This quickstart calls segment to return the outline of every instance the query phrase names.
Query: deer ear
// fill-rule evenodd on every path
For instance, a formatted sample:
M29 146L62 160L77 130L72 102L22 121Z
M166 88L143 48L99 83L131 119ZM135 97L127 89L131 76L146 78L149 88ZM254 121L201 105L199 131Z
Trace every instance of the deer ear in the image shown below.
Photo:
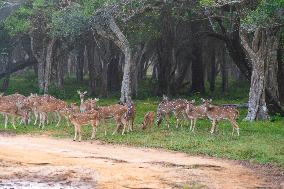
M81 91L80 93L80 90L77 90L77 92L80 96Z
M87 91L84 91L83 95L84 93L84 95L87 94Z
M99 102L99 98L98 98L93 99L97 102L98 100Z
M195 103L195 99L194 98L191 102L193 105Z
M209 99L209 102L212 102L212 99Z
M202 102L204 102L206 101L202 98L201 97Z

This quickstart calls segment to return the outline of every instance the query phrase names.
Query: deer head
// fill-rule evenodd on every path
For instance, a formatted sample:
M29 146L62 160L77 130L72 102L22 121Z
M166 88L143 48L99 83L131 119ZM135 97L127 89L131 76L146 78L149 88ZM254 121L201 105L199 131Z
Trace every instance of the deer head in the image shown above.
M163 93L162 101L169 101L169 98L164 94Z
M99 100L99 98L93 98L95 99L91 99L90 106L91 104L91 109L95 109L97 107L97 103Z
M81 92L79 89L77 92L79 95L81 102L81 104L84 100L84 98L87 93L87 91Z
M206 100L202 98L201 99L202 101L206 111L210 109L211 107L212 109L212 99L206 99Z

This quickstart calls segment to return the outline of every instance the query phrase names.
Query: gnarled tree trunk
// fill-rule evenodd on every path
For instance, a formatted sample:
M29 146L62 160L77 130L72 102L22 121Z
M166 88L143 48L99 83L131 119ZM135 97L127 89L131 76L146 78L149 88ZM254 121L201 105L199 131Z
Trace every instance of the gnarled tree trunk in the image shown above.
M54 39L53 37L49 42L47 46L46 55L46 60L44 76L44 94L48 94L49 85L51 72L51 68L53 60L53 48L56 41L55 37Z
M277 58L277 49L279 44L280 32L279 28L257 28L254 34L252 44L250 47L247 35L242 31L241 37L242 43L248 54L251 60L252 64L252 69L251 84L249 96L249 105L247 117L245 119L250 121L255 120L265 120L269 119L268 110L270 104L265 103L267 98L279 104L279 96L277 78L278 69ZM273 86L267 86L269 85L275 85Z

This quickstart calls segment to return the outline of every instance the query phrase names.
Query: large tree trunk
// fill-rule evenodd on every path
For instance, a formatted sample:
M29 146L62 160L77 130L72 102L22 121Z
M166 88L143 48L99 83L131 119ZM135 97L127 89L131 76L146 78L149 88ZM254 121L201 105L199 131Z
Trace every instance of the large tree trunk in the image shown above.
M172 80L171 75L174 76L171 72L172 67L175 54L174 53L174 39L173 22L171 14L170 7L167 6L162 10L161 15L161 22L162 26L161 37L158 41L157 47L158 61L157 67L158 75L158 84L157 95L161 95L165 94L169 95L170 91L170 87L171 81ZM174 73L174 71L172 71L172 73Z
M31 35L31 47L33 55L36 59L38 63L37 68L38 83L39 89L39 93L43 93L44 91L44 87L45 65L45 48L44 39L42 39L42 36L38 36L37 33L33 33L35 34Z
M282 44L283 46L283 42L281 43L280 41L278 50L277 54L278 68L278 82L279 94L279 98L281 105L284 105L284 83L283 85L284 81L284 68L283 64L284 66L282 59L283 53L282 53L284 49L283 50ZM280 40L281 41L284 39Z
M229 70L228 65L227 59L229 59L225 57L227 57L224 51L222 51L224 52L220 54L221 64L222 81L222 94L225 94L228 90L229 83L228 80L229 82L228 68Z
M192 62L192 68L191 66L192 74L192 83L191 90L189 90L193 93L197 92L202 93L206 92L205 91L204 80L204 72L202 58L201 46L199 44L195 44L193 48L193 53L192 53L194 56Z
M208 56L210 60L210 80L209 78L210 84L210 91L213 92L215 91L215 87L216 73L217 72L216 65L215 56L215 52L214 48L210 50L212 52L209 52L209 56Z
M56 41L55 37L54 39L53 37L49 42L47 47L46 58L46 62L44 75L44 79L45 83L44 84L44 94L48 94L49 85L51 72L51 68L53 60L53 48Z
M83 74L84 68L84 51L85 49L83 44L79 44L77 48L78 48L76 54L76 78L77 82L83 82L83 80L84 72ZM81 43L80 41L79 43Z
M133 62L132 61L132 54L130 46L128 40L119 27L112 16L106 12L103 12L105 13L100 15L98 14L96 15L98 20L102 19L100 20L103 22L95 22L94 29L96 29L97 33L103 36L108 39L111 39L119 48L123 53L125 62L124 67L122 84L121 89L121 94L120 101L122 102L126 102L129 96L131 96L131 67Z
M88 38L89 39L86 45L87 56L88 62L89 82L90 93L91 95L95 95L96 91L96 78L95 61L95 46L94 37L92 31L89 31Z
M257 28L254 35L251 47L249 44L247 35L244 33L242 33L242 41L243 45L248 53L252 63L252 71L251 84L249 96L249 105L247 117L245 119L250 121L255 120L265 120L269 119L268 108L272 105L276 102L279 104L279 96L277 78L278 69L277 58L276 58L280 35L279 29L263 28ZM267 104L265 99L269 99L273 104ZM269 85L275 85L273 86L267 86Z

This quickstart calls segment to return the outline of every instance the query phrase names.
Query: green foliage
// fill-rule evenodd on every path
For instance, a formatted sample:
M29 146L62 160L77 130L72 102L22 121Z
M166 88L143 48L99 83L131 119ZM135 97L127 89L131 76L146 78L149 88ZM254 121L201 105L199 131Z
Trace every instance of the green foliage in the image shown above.
M214 5L215 3L215 1L213 0L200 0L199 2L201 6L205 7L209 7Z
M284 5L284 0L262 0L256 9L252 11L249 11L247 16L244 18L243 23L243 27L250 28L256 27L257 26L261 26L265 27L283 23L284 19L283 13Z
M10 37L7 30L5 29L4 24L5 23L0 23L0 53L4 52L8 49L6 48L9 48L9 43Z
M4 0L0 0L0 7L2 7L4 5L5 1Z
M107 1L105 0L84 0L82 1L84 12L84 14L87 16L92 16L95 11L96 10L102 6Z
M157 14L153 12L152 13L148 13L144 15L141 17L129 21L125 27L125 31L128 39L133 47L137 44L156 39L160 34L159 31L159 25L158 14Z
M31 9L26 6L23 6L12 15L7 18L4 23L4 26L5 28L8 32L10 36L14 36L18 34L27 32L30 28L31 26L30 17L32 13Z
M65 38L69 37L69 39L73 39L81 35L87 30L90 28L89 19L84 13L84 11L80 5L76 4L75 5L68 7L65 9L54 12L52 16L52 21L50 25L51 29L51 32L50 32L52 36Z

